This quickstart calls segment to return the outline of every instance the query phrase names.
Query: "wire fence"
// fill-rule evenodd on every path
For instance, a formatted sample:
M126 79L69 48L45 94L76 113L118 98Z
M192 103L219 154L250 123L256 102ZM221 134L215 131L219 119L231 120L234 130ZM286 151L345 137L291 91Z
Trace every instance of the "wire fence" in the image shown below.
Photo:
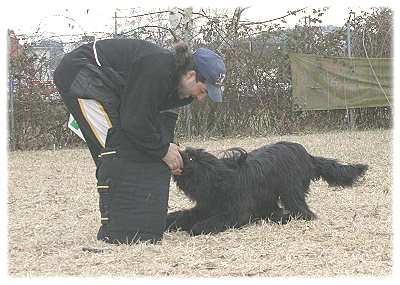
M349 26L351 31L352 56L392 58L392 42L393 26L392 11L387 8L372 8L363 12L350 14L348 20L341 27L325 26L321 21L322 16L330 11L326 8L310 9L299 9L273 19L255 22L245 21L240 18L245 8L238 8L232 13L222 10L182 9L142 11L138 9L118 10L114 15L114 27L99 33L85 33L43 36L39 33L32 35L19 35L9 34L9 142L10 150L72 147L83 144L67 127L68 113L52 83L52 73L65 52L94 39L112 38L135 38L148 40L168 48L179 39L187 40L193 49L201 46L210 48L224 57L228 75L225 83L224 102L220 104L192 104L189 112L187 108L179 114L176 133L178 140L190 137L253 136L264 136L297 132L319 131L348 128L348 112L344 110L316 111L293 111L292 81L289 58L291 52L329 56L346 56L348 46L347 33ZM359 129L392 127L391 107L390 107L354 109L352 126ZM290 18L297 18L299 23L290 29L284 24ZM22 47L18 41L26 42Z

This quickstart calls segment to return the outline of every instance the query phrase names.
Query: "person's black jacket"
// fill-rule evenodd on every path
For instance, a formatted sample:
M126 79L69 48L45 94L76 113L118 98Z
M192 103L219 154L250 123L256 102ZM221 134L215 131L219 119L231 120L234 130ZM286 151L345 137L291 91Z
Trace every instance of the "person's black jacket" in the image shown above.
M77 73L84 67L88 65L96 66L110 81L120 100L119 112L120 116L120 130L113 130L107 139L111 141L113 145L140 156L146 155L155 159L161 159L167 153L170 141L163 132L160 111L185 105L191 103L191 99L179 100L176 90L179 78L176 69L175 53L146 41L127 39L98 40L95 45L101 67L98 67L93 50L93 43L83 45L64 56L63 60L55 72L54 79L56 85L60 92L67 92L71 85Z

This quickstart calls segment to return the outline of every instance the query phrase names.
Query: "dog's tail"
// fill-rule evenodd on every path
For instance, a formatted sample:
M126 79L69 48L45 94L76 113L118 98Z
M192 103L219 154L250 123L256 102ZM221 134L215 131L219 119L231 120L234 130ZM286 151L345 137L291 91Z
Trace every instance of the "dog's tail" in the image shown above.
M360 177L367 171L368 165L363 164L359 164L345 165L340 163L333 159L329 159L321 157L313 157L316 167L316 175L315 179L319 179L320 177L324 180L331 186L352 186L357 180Z

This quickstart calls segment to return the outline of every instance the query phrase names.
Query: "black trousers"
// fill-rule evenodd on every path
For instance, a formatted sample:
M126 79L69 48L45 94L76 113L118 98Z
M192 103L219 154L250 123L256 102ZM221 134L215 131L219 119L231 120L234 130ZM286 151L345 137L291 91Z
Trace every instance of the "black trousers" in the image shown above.
M170 178L170 171L163 161L149 162L136 162L122 155L118 149L107 145L107 135L111 128L118 129L120 125L118 112L119 106L118 94L95 67L89 65L79 72L73 82L68 92L60 92L62 98L68 109L78 123L96 166L97 189L99 193L99 205L101 217L101 225L97 235L97 239L112 243L130 243L138 241L148 241L155 242L162 239L166 221ZM177 117L176 111L169 111L161 113L164 134L168 134L171 142L173 141L175 124Z
M102 225L98 233L97 239L113 243L131 243L137 241L150 241L155 242L161 240L165 228L168 203L170 175L170 171L164 162L151 162L141 163L127 160L119 155L118 150L106 149L101 156L101 162L98 171L98 181L97 185L100 195L100 209L102 216Z

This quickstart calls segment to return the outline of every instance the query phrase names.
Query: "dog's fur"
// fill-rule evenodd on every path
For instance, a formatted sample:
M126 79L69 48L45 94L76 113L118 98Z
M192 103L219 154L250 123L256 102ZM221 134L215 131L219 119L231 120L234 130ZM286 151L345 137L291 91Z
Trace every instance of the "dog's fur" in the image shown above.
M363 164L345 165L339 163L335 160L310 155L301 144L288 142L280 142L259 148L248 153L241 148L235 148L225 151L221 159L201 149L187 148L181 153L184 163L183 173L179 176L173 176L178 188L197 204L192 209L174 212L169 214L167 220L167 229L172 230L181 229L195 235L203 233L217 233L232 227L236 228L258 219L268 219L275 222L285 223L292 218L311 220L317 217L306 204L305 198L309 191L310 182L322 178L331 186L352 186L356 179L364 174L369 166Z

